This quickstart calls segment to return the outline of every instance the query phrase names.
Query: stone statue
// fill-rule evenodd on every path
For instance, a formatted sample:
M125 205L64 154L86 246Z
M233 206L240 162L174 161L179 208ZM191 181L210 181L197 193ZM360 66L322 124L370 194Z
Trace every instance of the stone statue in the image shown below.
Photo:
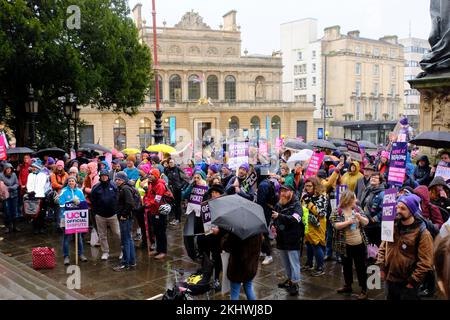
M258 80L256 84L256 98L259 99L263 99L264 97L264 90L263 85L261 80Z
M424 72L417 76L420 78L426 76L427 74L438 73L445 71L450 71L450 0L431 0L430 10L432 21L432 29L429 38L429 42L431 47L431 51L424 55L424 59L419 63L424 71Z

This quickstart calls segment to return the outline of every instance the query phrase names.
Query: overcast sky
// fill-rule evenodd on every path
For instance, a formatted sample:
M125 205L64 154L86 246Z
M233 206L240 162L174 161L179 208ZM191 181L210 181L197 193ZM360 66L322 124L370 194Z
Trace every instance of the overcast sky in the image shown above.
M431 27L429 11L430 0L275 0L156 0L157 25L162 27L162 21L166 21L168 26L173 27L180 19L185 12L193 10L201 15L206 23L213 29L218 29L223 22L223 15L233 9L237 11L237 24L241 26L242 52L246 47L250 53L267 54L280 49L280 24L287 22L309 17L318 19L320 38L323 34L323 28L334 25L340 25L343 33L357 29L361 31L361 37L373 38L377 39L385 35L397 35L401 38L408 37L411 24L411 36L427 39ZM151 0L129 0L131 10L137 2L143 4L143 16L147 21L147 25L151 25Z

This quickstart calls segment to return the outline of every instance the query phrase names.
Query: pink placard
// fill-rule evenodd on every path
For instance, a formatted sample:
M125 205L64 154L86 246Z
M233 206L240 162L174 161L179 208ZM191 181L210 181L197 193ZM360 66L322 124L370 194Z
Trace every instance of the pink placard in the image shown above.
M2 135L4 134L0 134L0 160L4 160L7 159L7 148L4 136Z
M314 153L310 160L308 167L305 174L305 179L307 179L312 176L316 176L320 168L324 158L325 154L324 152L319 152L321 153Z

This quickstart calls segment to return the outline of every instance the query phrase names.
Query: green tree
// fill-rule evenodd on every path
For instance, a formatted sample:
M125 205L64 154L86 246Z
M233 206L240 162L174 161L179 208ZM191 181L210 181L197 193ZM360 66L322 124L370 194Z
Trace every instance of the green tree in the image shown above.
M138 32L129 15L129 8L126 0L0 0L0 116L13 131L17 140L17 145L25 145L27 141L25 106L28 97L27 88L31 85L35 90L39 104L38 142L40 147L52 145L62 147L67 139L67 121L64 116L62 103L58 98L71 93L75 95L78 105L90 106L97 109L135 114L151 89L152 67L150 49L138 41ZM81 20L80 29L70 29L67 23L71 18L72 12L67 13L67 8L73 4L80 8Z

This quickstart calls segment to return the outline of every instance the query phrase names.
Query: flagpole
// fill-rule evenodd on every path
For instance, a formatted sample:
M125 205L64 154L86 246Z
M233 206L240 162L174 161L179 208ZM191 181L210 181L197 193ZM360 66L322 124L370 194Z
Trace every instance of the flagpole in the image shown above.
M152 7L153 29L153 42L154 74L156 106L156 111L153 112L155 119L155 123L154 136L155 144L161 144L163 139L162 118L162 112L160 109L159 85L158 76L158 67L157 44L157 38L156 21L156 17L155 0L152 0Z

